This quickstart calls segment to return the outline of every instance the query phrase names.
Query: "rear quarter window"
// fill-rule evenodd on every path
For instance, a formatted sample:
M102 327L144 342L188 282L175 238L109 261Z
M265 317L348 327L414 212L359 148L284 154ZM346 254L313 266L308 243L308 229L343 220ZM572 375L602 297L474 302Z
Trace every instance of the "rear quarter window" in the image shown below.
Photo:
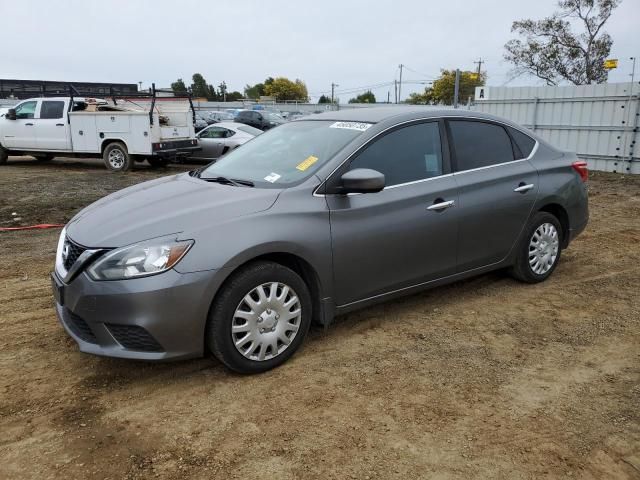
M509 132L518 149L520 154L516 156L520 158L525 158L529 157L535 145L536 141L532 138L524 133L512 127L508 127Z

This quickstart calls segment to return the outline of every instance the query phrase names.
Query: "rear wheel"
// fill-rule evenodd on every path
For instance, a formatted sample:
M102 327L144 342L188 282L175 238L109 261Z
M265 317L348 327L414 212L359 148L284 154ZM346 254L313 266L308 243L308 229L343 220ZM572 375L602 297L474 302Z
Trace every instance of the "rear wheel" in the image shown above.
M560 259L563 232L559 220L553 215L547 212L537 212L528 224L524 236L518 249L516 261L511 272L516 279L528 283L536 283L544 281L553 273Z
M8 151L2 147L0 145L0 165L4 164L7 162L8 156Z
M103 159L107 168L112 171L127 171L131 169L133 162L130 155L128 153L125 145L119 142L115 142L109 144L105 149L103 153Z
M300 276L288 268L274 262L256 262L235 273L222 288L215 300L210 313L206 342L213 354L230 369L240 373L259 373L280 365L293 355L302 343L311 323L311 298L308 288Z

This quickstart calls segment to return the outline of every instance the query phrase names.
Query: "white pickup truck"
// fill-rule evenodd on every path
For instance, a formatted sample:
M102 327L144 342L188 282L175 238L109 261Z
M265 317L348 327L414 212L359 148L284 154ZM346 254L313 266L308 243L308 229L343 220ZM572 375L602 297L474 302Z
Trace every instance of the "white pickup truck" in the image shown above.
M147 160L152 166L162 165L179 156L187 156L200 149L194 130L194 110L190 99L167 97L156 97L155 90L153 95L141 98L107 101L74 96L33 98L21 102L0 116L0 165L7 162L8 155L31 155L42 162L56 157L101 156L107 168L113 171L126 171L132 168L135 162Z

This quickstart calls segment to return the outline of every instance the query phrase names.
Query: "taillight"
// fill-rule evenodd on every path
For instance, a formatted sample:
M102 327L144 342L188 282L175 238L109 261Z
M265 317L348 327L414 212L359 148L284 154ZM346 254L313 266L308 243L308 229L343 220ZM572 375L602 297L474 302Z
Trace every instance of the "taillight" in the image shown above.
M576 161L572 163L572 168L578 173L580 177L583 182L587 182L588 178L588 169L587 162L585 161Z

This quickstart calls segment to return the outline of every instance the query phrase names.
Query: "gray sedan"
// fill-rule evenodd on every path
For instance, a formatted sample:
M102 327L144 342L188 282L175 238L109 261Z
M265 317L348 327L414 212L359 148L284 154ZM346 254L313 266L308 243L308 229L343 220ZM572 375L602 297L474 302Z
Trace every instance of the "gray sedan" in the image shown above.
M220 122L207 127L197 134L197 136L201 150L194 153L189 159L210 161L215 160L230 151L263 133L262 131L247 125L233 122Z
M449 110L435 111L390 107L328 112L277 127L202 169L146 182L109 195L78 213L65 227L59 241L52 282L58 318L83 352L130 359L163 360L201 356L208 350L232 370L248 373L264 371L282 364L300 347L312 321L327 327L334 317L373 304L493 270L506 269L518 280L529 283L543 282L554 272L563 251L588 224L587 165L572 153L559 151L533 133L509 121L484 114Z

